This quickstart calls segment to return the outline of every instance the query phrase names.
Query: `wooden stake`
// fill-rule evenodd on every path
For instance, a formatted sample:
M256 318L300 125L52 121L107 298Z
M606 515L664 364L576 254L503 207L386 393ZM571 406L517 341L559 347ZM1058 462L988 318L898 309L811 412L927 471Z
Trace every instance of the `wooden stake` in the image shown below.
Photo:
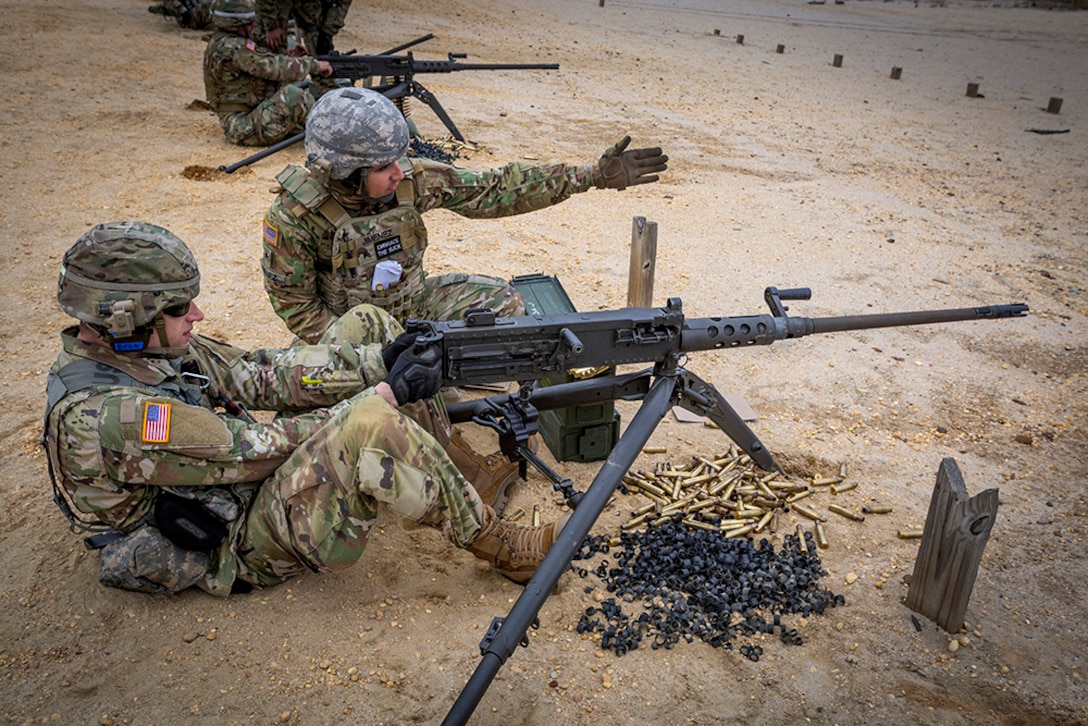
M998 507L998 488L989 489L968 500L965 483L954 458L944 458L940 465L906 600L907 607L929 618L949 633L957 633L963 626L966 611L984 548L995 520Z
M628 288L628 307L652 307L657 237L657 222L647 222L646 217L636 216L633 221Z

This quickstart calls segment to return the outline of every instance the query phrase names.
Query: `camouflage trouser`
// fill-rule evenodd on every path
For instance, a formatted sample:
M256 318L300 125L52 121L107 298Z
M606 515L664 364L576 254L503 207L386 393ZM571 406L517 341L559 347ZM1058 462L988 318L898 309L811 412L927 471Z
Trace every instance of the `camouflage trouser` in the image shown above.
M324 571L350 566L362 555L370 529L376 524L380 508L414 521L441 528L452 543L462 548L473 542L482 527L483 506L473 487L464 479L436 439L402 410L393 409L378 395L358 397L302 445L262 485L249 510L238 544L241 578L259 586L269 586L306 571ZM356 342L391 340L400 327L386 315L371 306L359 307L344 315L344 327L330 330L331 337L342 336L351 328L365 336ZM366 332L367 320L377 324Z
M274 94L247 113L234 113L220 115L220 122L226 136L233 143L245 146L268 146L305 130L306 118L314 103L314 97L309 91L291 83L283 86Z
M347 13L351 5L351 0L335 0L325 3L315 0L299 0L292 4L292 15L303 37L303 41L309 54L328 54L332 49L332 38L343 28ZM326 4L328 8L323 12L322 6Z
M499 316L505 317L525 315L524 299L508 282L500 278L475 274L451 273L428 277L425 282L426 292L421 310L415 311L415 317L432 320L442 321L462 319L469 308L489 307Z

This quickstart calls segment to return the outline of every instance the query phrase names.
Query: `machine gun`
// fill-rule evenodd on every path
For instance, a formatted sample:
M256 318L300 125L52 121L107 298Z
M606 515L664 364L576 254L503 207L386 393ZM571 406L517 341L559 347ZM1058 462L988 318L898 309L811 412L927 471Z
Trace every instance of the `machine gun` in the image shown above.
M620 310L498 319L490 310L471 310L463 320L443 322L410 320L406 329L418 333L416 346L438 346L442 354L444 380L450 386L516 381L520 384L518 392L448 405L451 422L473 421L496 430L506 456L537 466L537 457L528 449L528 437L536 431L536 412L597 400L642 400L639 408L585 493L575 492L569 481L549 476L574 510L541 564L505 618L495 618L480 644L482 659L442 723L466 724L497 672L518 645L528 646L527 629L535 627L538 613L619 484L664 416L676 405L710 418L765 471L781 471L779 465L718 390L681 366L682 357L691 352L772 344L776 341L832 332L972 320L1023 317L1029 310L1024 304L822 318L789 317L783 301L811 299L809 288L786 289L766 288L764 295L771 313L736 317L685 318L680 298L670 298L664 308L629 308ZM536 388L531 381L576 367L611 366L652 362L652 368L632 374L609 375Z
M405 113L405 99L415 97L428 105L455 139L464 143L464 137L433 93L415 79L417 74L480 70L558 70L558 63L519 64L479 63L463 63L457 60L467 55L450 53L446 61L416 60L411 52L401 55L396 54L433 38L434 34L428 34L376 55L356 55L354 51L317 56L319 60L327 61L333 68L332 78L345 80L353 83L378 79L377 84L369 87L390 99ZM300 132L235 163L218 167L219 171L228 174L278 152L303 140L306 132Z
M373 89L397 100L414 97L428 105L455 139L464 142L464 137L441 105L436 96L422 85L414 76L421 74L450 73L460 71L533 70L558 70L558 63L463 63L456 59L466 58L466 54L449 53L446 60L416 60L411 51L403 55L386 54L369 56L346 54L325 55L316 57L329 63L333 69L332 77L348 80L354 83L375 78L381 81Z

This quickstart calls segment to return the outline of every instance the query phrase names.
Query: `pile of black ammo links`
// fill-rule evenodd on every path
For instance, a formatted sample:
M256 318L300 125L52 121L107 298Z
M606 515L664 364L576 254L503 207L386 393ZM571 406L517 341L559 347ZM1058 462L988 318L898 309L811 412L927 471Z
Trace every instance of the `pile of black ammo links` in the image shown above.
M579 577L597 576L613 596L587 609L578 622L578 633L601 633L601 647L621 655L647 642L652 649L669 648L683 639L690 643L697 637L715 647L734 648L751 660L758 660L762 646L740 643L756 633L778 634L785 644L801 645L800 635L780 622L783 615L800 614L805 618L846 602L844 598L818 585L818 580L825 574L811 532L805 532L807 553L802 551L797 534L786 535L779 551L764 538L757 545L744 538L725 539L718 531L691 529L675 519L643 531L622 531L620 547L610 546L608 536L588 536L570 565ZM593 571L579 565L601 554L605 555ZM596 589L592 584L584 589L588 593ZM633 605L626 612L622 603Z
M410 142L410 156L426 158L443 163L450 164L458 157L458 154L449 152L444 149L438 144L417 138L412 138Z

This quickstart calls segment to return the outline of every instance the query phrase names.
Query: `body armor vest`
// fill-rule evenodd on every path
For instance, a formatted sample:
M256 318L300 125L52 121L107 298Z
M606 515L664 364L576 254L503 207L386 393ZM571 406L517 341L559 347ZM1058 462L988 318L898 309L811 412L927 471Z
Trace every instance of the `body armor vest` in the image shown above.
M412 172L410 163L404 162L401 166L407 178L397 188L395 202L391 207L363 215L356 215L342 207L307 170L294 164L276 177L292 203L285 206L300 218L304 213L319 214L335 230L318 241L316 268L319 294L325 304L339 316L358 304L368 303L382 308L402 322L420 310L424 299L426 274L423 268L423 258L428 242L426 229L421 216L414 207L414 188L409 180ZM382 262L394 262L400 265L399 279L391 283L375 283L375 270Z

